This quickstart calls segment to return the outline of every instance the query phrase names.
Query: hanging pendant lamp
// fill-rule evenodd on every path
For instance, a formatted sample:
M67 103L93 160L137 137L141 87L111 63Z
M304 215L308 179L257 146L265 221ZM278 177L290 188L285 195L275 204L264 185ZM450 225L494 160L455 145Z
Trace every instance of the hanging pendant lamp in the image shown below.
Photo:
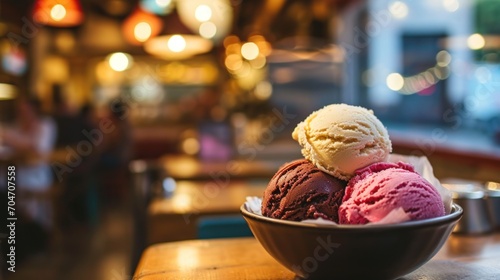
M48 26L59 27L73 27L79 25L83 23L84 17L83 11L79 0L36 0L34 4L33 17L34 21L40 24Z
M162 33L158 36L151 38L144 43L144 50L151 55L170 60L179 60L188 58L200 54L208 52L213 48L213 43L209 40L191 32L183 23L179 17L178 13L175 10L166 17Z
M157 35L161 31L162 27L162 23L161 19L150 13L145 11L138 6L130 16L126 18L123 24L122 29L125 39L130 43L134 45L139 45L143 43L149 39Z

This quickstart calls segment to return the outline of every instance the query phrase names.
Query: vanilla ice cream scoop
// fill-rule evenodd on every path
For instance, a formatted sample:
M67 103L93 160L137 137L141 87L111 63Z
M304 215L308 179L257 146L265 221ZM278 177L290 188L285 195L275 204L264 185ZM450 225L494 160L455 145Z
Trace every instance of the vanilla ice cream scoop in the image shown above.
M371 111L362 107L343 104L332 104L312 113L303 121L299 123L291 135L302 147L301 151L304 157L312 162L321 170L343 180L349 180L354 174L357 169L362 168L376 162L385 161L392 149L387 130Z

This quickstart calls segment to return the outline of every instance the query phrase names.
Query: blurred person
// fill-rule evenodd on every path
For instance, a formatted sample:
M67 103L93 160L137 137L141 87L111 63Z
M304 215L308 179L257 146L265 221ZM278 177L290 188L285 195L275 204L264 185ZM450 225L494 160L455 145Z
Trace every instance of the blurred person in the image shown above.
M49 159L53 149L57 132L55 122L49 117L41 114L39 100L20 97L16 104L17 114L15 124L2 130L0 134L3 144L9 147L13 152L12 162L15 167L16 199L16 213L19 217L18 221L18 237L20 250L19 254L28 253L25 251L32 251L43 250L48 240L47 234L53 230L53 202L51 194L51 190L54 181ZM2 177L2 181L7 180Z
M18 116L15 126L2 130L1 138L4 144L13 150L16 167L16 184L21 192L45 192L52 186L53 180L52 172L48 161L53 150L57 131L54 121L49 116L42 116L40 109L40 104L38 100L29 100L23 97L17 102L17 112ZM27 200L25 206L28 213L41 224L48 228L51 226L48 216L43 213L37 211L36 202Z
M53 86L52 93L52 103L53 107L52 112L52 116L56 123L59 133L56 140L56 147L60 148L64 148L65 146L74 144L81 140L81 129L83 120L79 111L69 105L63 93L62 86L57 84Z
M59 217L60 225L65 232L85 232L85 230L90 229L97 223L97 208L98 202L94 194L96 187L95 168L99 158L100 148L94 144L88 136L93 131L97 128L94 109L90 103L84 104L78 109L71 106L67 101L62 85L57 84L53 86L52 97L53 112L52 115L56 123L59 133L56 142L56 153L52 167L62 187L62 194L59 203Z
M95 226L98 222L99 210L98 183L97 171L99 158L102 151L102 143L93 143L92 151L89 155L85 156L84 162L79 169L76 178L82 182L83 186L83 192L80 198L77 199L79 205L76 206L74 210L76 211L78 217L80 217L80 221L84 221L91 226ZM80 137L84 136L84 138L80 138L79 141L89 141L89 136L88 135L95 131L99 130L99 125L94 106L90 103L85 103L80 109L76 123L80 131L79 133Z
M125 198L128 181L127 177L128 171L128 164L132 157L132 133L131 126L127 118L129 108L127 104L118 99L110 102L104 115L103 120L110 122L111 131L104 135L104 142L100 157L99 166L100 176L103 198L110 202L119 202L118 200Z
M97 218L97 200L94 194L96 182L95 174L101 148L90 140L88 135L98 128L95 119L94 109L91 104L84 104L80 109L77 114L59 114L56 118L60 134L57 144L57 149L63 152L64 157L60 157L60 163L64 165L64 169L58 169L59 177L63 186L63 192L61 202L62 212L61 218L62 226L68 229L72 228L79 231L83 227L94 226ZM71 162L72 159L78 163Z

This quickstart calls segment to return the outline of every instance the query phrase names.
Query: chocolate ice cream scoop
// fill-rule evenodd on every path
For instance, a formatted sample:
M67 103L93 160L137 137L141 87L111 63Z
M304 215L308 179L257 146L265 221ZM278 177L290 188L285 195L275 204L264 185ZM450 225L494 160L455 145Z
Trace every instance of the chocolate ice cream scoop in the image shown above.
M301 220L322 218L338 222L338 208L341 202L347 182L338 179L322 171L309 161L304 159L293 161L282 166L271 179L264 193L262 204L262 214L268 217L286 220L301 221Z

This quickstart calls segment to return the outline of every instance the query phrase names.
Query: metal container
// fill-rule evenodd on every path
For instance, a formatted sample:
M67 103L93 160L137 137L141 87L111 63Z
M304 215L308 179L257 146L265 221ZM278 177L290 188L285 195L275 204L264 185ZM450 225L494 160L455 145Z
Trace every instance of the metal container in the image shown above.
M500 230L500 183L496 182L487 182L485 185L486 192L488 197L487 201L489 213L491 218L492 225L495 229Z
M450 184L442 184L452 192L453 201L463 208L463 216L454 229L453 232L467 234L480 234L487 233L493 230L488 204L488 200L486 190L478 183L454 183Z

